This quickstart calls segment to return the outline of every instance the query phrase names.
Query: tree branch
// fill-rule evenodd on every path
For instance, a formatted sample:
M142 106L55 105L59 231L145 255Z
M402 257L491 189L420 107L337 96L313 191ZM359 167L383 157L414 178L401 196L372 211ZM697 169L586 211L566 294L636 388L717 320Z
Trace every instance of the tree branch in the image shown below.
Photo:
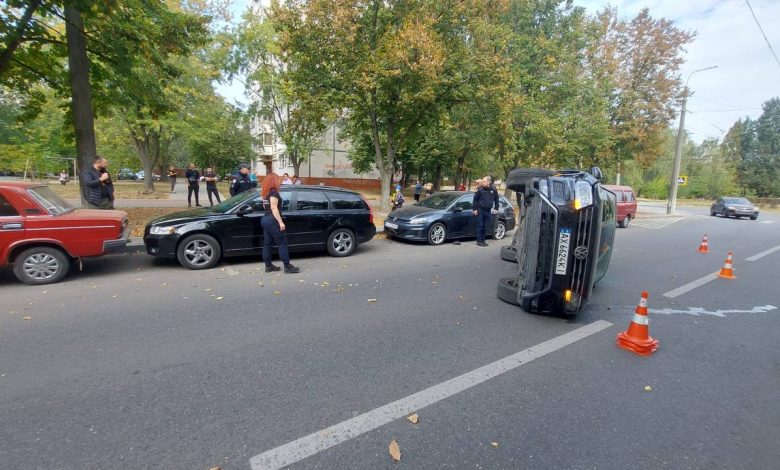
M40 5L43 0L32 0L26 8L14 31L7 38L6 46L2 52L0 52L0 75L2 75L7 69L13 57L13 55L22 42L23 34L28 27L35 11Z

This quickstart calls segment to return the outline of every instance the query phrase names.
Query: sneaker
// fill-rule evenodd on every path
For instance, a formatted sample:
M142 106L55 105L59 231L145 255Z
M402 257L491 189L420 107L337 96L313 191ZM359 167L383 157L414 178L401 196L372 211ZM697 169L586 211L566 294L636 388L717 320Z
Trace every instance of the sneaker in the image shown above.
M273 265L268 265L266 266L265 267L265 272L267 273L279 271L281 270L281 268L277 266Z
M202 205L198 204L195 205L198 207L202 207Z
M298 273L300 272L300 268L297 267L292 265L293 264L288 264L284 266L284 272L287 273Z

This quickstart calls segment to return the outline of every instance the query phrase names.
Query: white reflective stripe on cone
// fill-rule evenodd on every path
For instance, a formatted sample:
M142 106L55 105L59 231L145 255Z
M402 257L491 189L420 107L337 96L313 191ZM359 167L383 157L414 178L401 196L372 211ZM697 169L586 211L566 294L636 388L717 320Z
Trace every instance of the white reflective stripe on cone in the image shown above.
M640 307L647 307L647 299L643 297L642 297L639 304Z
M637 324L643 325L647 325L649 324L649 320L647 316L635 314L632 321Z

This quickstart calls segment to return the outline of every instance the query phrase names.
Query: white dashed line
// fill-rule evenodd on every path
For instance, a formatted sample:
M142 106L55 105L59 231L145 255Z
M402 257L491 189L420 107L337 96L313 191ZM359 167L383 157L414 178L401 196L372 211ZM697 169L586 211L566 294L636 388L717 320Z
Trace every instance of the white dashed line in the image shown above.
M701 278L684 285L680 287L667 292L662 295L669 298L675 298L694 289L714 280L717 279L720 271L718 271L707 275Z
M664 228L674 223L684 219L684 217L641 217L631 221L631 225L645 228L654 229L659 229Z
M252 457L250 463L252 470L278 469L289 466L306 458L358 436L487 381L576 342L612 326L610 322L600 320L577 329L459 376L353 418Z
M774 247L747 258L746 261L753 262L777 251L780 251L780 245Z

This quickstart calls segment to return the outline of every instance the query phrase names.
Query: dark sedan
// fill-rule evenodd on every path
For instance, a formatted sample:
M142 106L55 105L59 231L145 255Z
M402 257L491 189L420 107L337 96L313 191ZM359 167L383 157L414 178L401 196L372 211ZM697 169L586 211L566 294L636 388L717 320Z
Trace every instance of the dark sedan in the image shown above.
M738 218L741 217L748 217L752 220L757 220L759 213L759 209L746 199L741 197L722 197L713 202L710 209L710 215L713 216L720 215L725 218L732 217Z
M153 220L146 226L144 240L148 254L166 258L176 258L185 267L192 269L203 269L213 267L224 256L260 255L263 244L263 234L260 218L265 216L262 199L257 191L244 192L213 207L175 213ZM373 239L376 233L371 205L358 194L342 188L298 185L281 188L280 195L283 201L282 216L285 223L290 252L326 250L333 256L339 257L351 255L359 245Z
M470 238L476 237L477 219L473 214L472 203L474 192L448 191L437 193L413 205L391 212L385 221L384 226L385 231L389 236L405 240L426 241L433 245L440 245L449 239ZM496 239L501 239L505 237L507 232L515 228L515 213L514 209L505 197L499 197L499 213L494 218L487 230Z

